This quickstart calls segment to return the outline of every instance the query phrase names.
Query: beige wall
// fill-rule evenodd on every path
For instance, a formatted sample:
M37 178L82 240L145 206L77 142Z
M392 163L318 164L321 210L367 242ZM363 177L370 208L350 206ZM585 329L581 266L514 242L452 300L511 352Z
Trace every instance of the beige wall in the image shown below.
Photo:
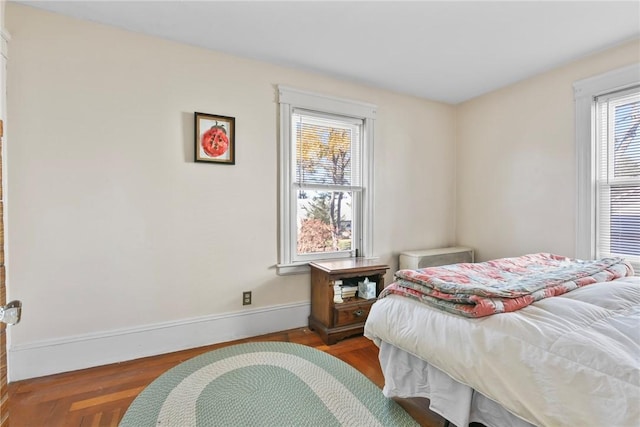
M640 42L636 40L461 104L457 110L457 242L476 248L479 260L544 251L575 257L576 197L576 174L573 83L578 80L602 73L640 61Z
M309 275L277 276L274 267L277 261L277 84L377 104L375 164L374 252L395 268L400 250L442 246L454 243L455 163L455 111L454 107L287 68L283 68L72 19L9 3L5 22L12 37L9 48L7 146L9 293L25 303L23 323L12 331L12 345L35 346L50 340L309 300ZM236 117L236 166L193 163L193 115L195 111ZM241 307L241 292L253 290L253 306Z

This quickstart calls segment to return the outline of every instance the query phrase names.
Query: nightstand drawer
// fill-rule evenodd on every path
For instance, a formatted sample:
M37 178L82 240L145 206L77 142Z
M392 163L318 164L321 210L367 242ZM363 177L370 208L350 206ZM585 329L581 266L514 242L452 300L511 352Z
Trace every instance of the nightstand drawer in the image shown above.
M335 327L357 323L361 323L365 322L370 310L371 306L375 300L368 301L363 301L360 303L356 303L336 304L334 308L334 325Z

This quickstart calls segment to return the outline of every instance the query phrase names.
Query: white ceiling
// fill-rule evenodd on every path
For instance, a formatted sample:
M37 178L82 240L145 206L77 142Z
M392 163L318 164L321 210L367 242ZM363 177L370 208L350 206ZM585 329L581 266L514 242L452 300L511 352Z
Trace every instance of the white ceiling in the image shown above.
M94 1L22 1L17 2L82 19L94 21L189 44L273 63L326 74L339 78L448 103L458 103L640 36L640 1L499 1L495 2L481 1L319 1Z

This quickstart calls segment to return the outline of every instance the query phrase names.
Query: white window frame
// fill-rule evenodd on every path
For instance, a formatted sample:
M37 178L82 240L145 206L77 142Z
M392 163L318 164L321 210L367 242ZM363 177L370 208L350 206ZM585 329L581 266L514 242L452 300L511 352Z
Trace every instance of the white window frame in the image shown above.
M373 179L373 160L374 128L377 106L372 104L318 94L280 85L278 85L278 100L280 107L280 120L279 127L280 141L279 164L279 239L278 244L279 256L277 271L279 275L304 273L309 271L308 262L325 258L321 255L302 261L294 262L296 243L296 199L293 186L293 152L291 142L291 117L294 109L303 109L320 113L354 118L363 120L362 174L362 185L361 200L362 212L353 211L354 218L358 215L359 230L354 230L354 236L360 241L354 242L354 247L359 248L358 257L373 257L373 210L374 202Z
M596 166L596 125L595 98L614 91L624 90L636 85L640 82L640 64L635 64L600 75L574 82L576 148L577 199L576 208L577 212L576 227L576 257L580 259L594 259L596 255Z

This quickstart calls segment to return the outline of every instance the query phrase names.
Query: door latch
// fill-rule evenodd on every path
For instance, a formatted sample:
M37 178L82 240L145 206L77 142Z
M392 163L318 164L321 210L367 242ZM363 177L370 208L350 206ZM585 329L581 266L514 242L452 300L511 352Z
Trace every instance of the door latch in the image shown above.
M17 324L20 320L22 307L22 301L14 300L2 307L0 307L0 321L9 325Z

